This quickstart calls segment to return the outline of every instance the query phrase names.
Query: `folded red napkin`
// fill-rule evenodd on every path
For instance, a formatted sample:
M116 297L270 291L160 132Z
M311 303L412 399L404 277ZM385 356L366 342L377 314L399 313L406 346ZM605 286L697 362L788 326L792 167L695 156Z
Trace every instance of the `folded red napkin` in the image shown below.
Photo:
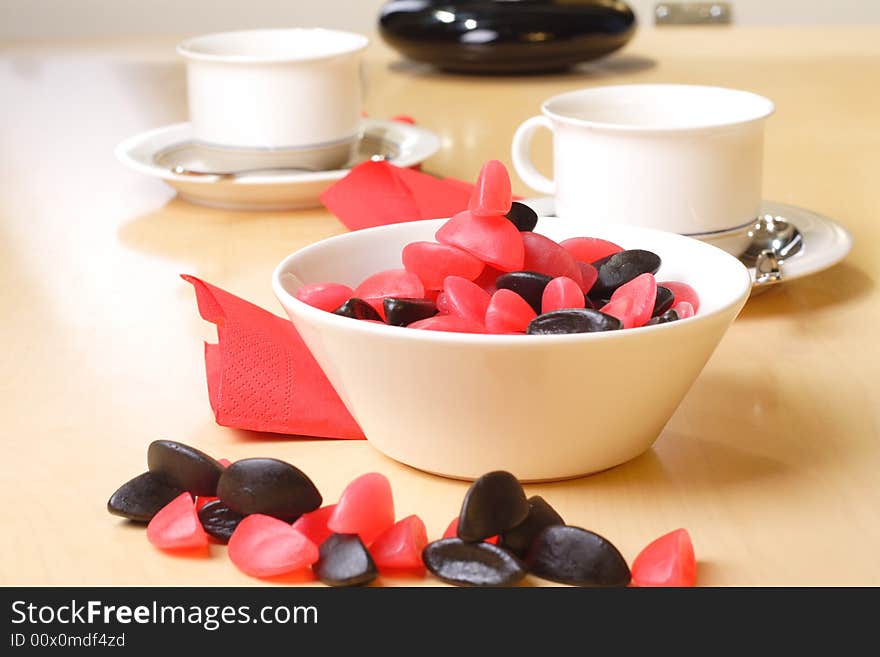
M323 204L351 230L424 219L448 217L467 208L473 185L453 178L440 179L413 169L398 167L385 161L367 161L353 168L348 175L326 190L320 197Z
M193 276L183 275L182 278L194 286L200 315L217 326L218 344L205 343L205 359L209 399L218 424L231 427L259 431L330 438L363 439L363 433L342 402L313 357L291 322Z
M242 429L330 438L359 439L365 436L345 407L305 345L292 323L221 289L192 276L183 275L195 287L200 316L217 325L218 343L204 345L209 399L218 424ZM456 179L441 179L410 169L397 167L387 162L370 162L359 165L322 195L323 204L351 230L421 219L447 217L467 208L473 185Z

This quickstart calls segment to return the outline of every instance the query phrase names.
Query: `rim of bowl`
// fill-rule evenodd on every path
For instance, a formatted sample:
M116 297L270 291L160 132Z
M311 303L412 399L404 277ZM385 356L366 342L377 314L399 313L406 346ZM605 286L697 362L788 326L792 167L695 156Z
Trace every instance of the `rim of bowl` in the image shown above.
M676 330L677 326L696 323L726 312L732 307L743 304L751 292L752 280L747 268L735 257L713 245L695 240L707 248L717 251L719 256L735 263L741 270L741 288L736 296L714 310L664 324L601 332L548 335L463 333L412 329L384 324L373 323L335 315L302 302L287 291L281 281L291 262L312 250L336 241L347 239L354 234L385 231L396 226L445 221L447 219L430 219L373 227L330 237L306 246L285 257L275 268L272 275L272 287L276 298L287 300L305 316L320 322L325 322L356 331L364 331L379 336L400 338L406 340L418 340L486 346L494 345L507 346L512 344L535 345L547 342L579 342L619 339L627 335L643 335L651 331ZM679 234L654 229L631 227L647 234L674 235L686 240L693 239Z
M544 101L541 106L542 113L552 120L571 125L612 132L662 135L704 131L738 126L763 120L775 113L775 103L770 99L750 91L712 85L702 85L667 83L655 84L625 84L583 88L558 94ZM571 97L597 95L610 90L627 88L638 91L655 89L696 90L703 92L721 93L733 96L748 97L758 105L764 106L760 110L756 110L741 119L729 120L711 120L690 125L639 125L620 123L612 123L575 117L554 111L551 106Z
M257 64L318 61L361 52L369 46L370 40L364 35L354 32L316 27L296 27L292 28L274 28L226 31L194 36L180 42L176 47L176 52L188 60L223 63ZM325 52L313 54L277 54L273 55L219 54L199 50L200 42L227 37L247 35L256 36L270 34L278 36L286 34L292 38L305 32L329 36L341 36L351 41L350 47L341 47Z

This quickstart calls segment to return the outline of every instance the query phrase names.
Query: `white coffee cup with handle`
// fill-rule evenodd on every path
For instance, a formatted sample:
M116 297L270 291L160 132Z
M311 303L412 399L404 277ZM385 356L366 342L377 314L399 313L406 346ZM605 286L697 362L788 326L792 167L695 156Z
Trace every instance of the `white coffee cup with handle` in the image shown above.
M513 137L512 156L515 169L524 182L539 192L555 196L556 215L565 220L586 224L597 223L631 224L697 236L740 230L757 217L762 199L763 121L775 111L772 101L751 92L716 87L672 84L641 84L588 88L558 95L542 103L542 115L527 119ZM541 127L553 132L553 181L537 170L529 155L533 134Z
M361 137L363 83L360 56L370 41L361 34L320 28L291 28L236 31L199 36L181 42L176 51L186 59L189 114L195 142L213 149L225 149L247 153L249 163L265 155L266 166L297 166L316 169L340 168L353 156Z

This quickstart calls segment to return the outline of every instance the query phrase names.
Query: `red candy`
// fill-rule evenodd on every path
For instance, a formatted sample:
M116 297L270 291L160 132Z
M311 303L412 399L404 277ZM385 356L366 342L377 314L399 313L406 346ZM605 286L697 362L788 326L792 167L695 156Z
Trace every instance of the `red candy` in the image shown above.
M581 284L581 270L573 256L558 244L545 236L532 232L523 232L522 237L525 252L523 270L542 274L553 277L566 276Z
M514 224L503 216L478 216L467 211L456 214L442 225L435 235L438 242L458 247L486 263L504 271L516 271L523 269L524 255L523 237Z
M643 326L651 317L656 300L656 282L653 275L645 272L620 287L613 293L609 302L600 311L620 319L625 329Z
M379 571L400 571L423 572L424 566L421 555L422 551L428 542L426 529L423 521L417 515L411 515L398 522L378 536L369 549L372 558Z
M487 331L494 334L511 333L524 333L532 319L536 318L536 313L528 303L518 294L508 289L499 289L492 296L485 314L485 326ZM577 287L580 296L583 303L583 295Z
M588 293L598 278L598 270L591 264L579 261L576 261L581 273L581 280L580 284L582 290L585 294Z
M459 523L460 517L455 517L450 523L444 533L442 538L454 538L458 536L457 531ZM497 544L499 538L497 535L488 538L483 541L492 544Z
M694 313L699 310L699 298L697 293L692 287L685 283L672 281L670 282L661 282L660 285L670 290L674 296L674 304L685 301L690 304Z
M475 333L485 333L486 329L482 323L452 315L439 315L409 324L407 328L448 332Z
M344 285L333 283L316 283L304 285L297 290L295 297L301 301L309 305L329 312L333 311L354 295L353 290L349 287Z
M198 496L195 501L195 505L196 511L198 511L207 504L220 498L214 496Z
M254 514L244 518L235 529L228 543L228 554L231 561L243 572L254 577L270 577L292 572L306 567L316 562L319 557L318 547L309 539L286 522L266 515Z
M394 505L390 483L384 475L377 473L368 473L355 479L346 487L328 521L328 528L336 533L355 533L359 535L363 543L368 546L382 533L394 524Z
M506 273L487 264L480 276L474 279L474 283L480 287L490 295L492 295L497 289L496 282L498 277Z
M376 273L362 281L355 289L353 296L363 299L376 309L384 319L383 298L390 297L423 298L425 293L424 286L417 275L404 269L392 269Z
M224 467L228 467L231 465L231 461L225 458L221 458L217 461Z
M633 562L631 570L632 576L631 584L640 587L694 587L696 580L696 563L694 551L690 536L685 529L678 529L655 540L642 550Z
M445 312L483 326L486 313L490 300L490 295L473 282L458 276L449 276L444 280L443 292L445 296L444 304Z
M190 493L184 492L170 502L157 513L150 521L147 528L147 538L155 547L170 550L202 548L208 545L208 537L204 530L198 517L194 501Z
M471 197L468 208L471 213L480 216L504 215L511 210L512 202L511 184L507 168L498 160L489 160L482 167Z
M444 279L452 274L472 281L480 275L484 268L483 262L472 255L454 246L430 242L413 242L404 247L402 254L402 261L406 270L415 274L419 277L427 290L439 290L443 288Z
M298 531L312 541L315 545L319 546L334 532L328 528L328 521L334 510L336 505L328 505L311 512L306 513L299 517L292 525L293 529Z
M623 248L611 242L597 238L589 237L577 237L566 239L558 244L578 260L587 263L592 263L600 259L623 250Z
M679 319L685 319L694 316L695 310L691 303L686 301L682 301L675 304L672 308L678 315Z
M542 313L550 312L555 310L585 308L584 292L579 284L570 278L564 276L555 278L545 287L542 298Z

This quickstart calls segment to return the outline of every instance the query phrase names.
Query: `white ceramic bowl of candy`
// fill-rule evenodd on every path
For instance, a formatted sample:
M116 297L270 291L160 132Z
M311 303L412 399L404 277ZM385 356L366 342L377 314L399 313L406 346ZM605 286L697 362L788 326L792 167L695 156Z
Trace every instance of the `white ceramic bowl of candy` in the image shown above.
M657 325L597 332L546 335L465 333L415 329L353 319L311 306L295 297L304 285L330 281L354 287L378 271L402 268L402 248L415 241L432 241L445 219L387 225L332 237L301 249L281 262L273 276L273 289L296 328L372 445L392 458L419 469L454 478L473 479L490 470L508 470L524 481L556 480L589 474L626 462L647 450L655 441L748 298L752 281L740 261L711 245L676 234L629 226L592 227L589 234L629 249L650 250L662 259L656 281L681 281L693 287L700 299L695 316ZM586 232L554 218L542 218L534 231L558 242Z

